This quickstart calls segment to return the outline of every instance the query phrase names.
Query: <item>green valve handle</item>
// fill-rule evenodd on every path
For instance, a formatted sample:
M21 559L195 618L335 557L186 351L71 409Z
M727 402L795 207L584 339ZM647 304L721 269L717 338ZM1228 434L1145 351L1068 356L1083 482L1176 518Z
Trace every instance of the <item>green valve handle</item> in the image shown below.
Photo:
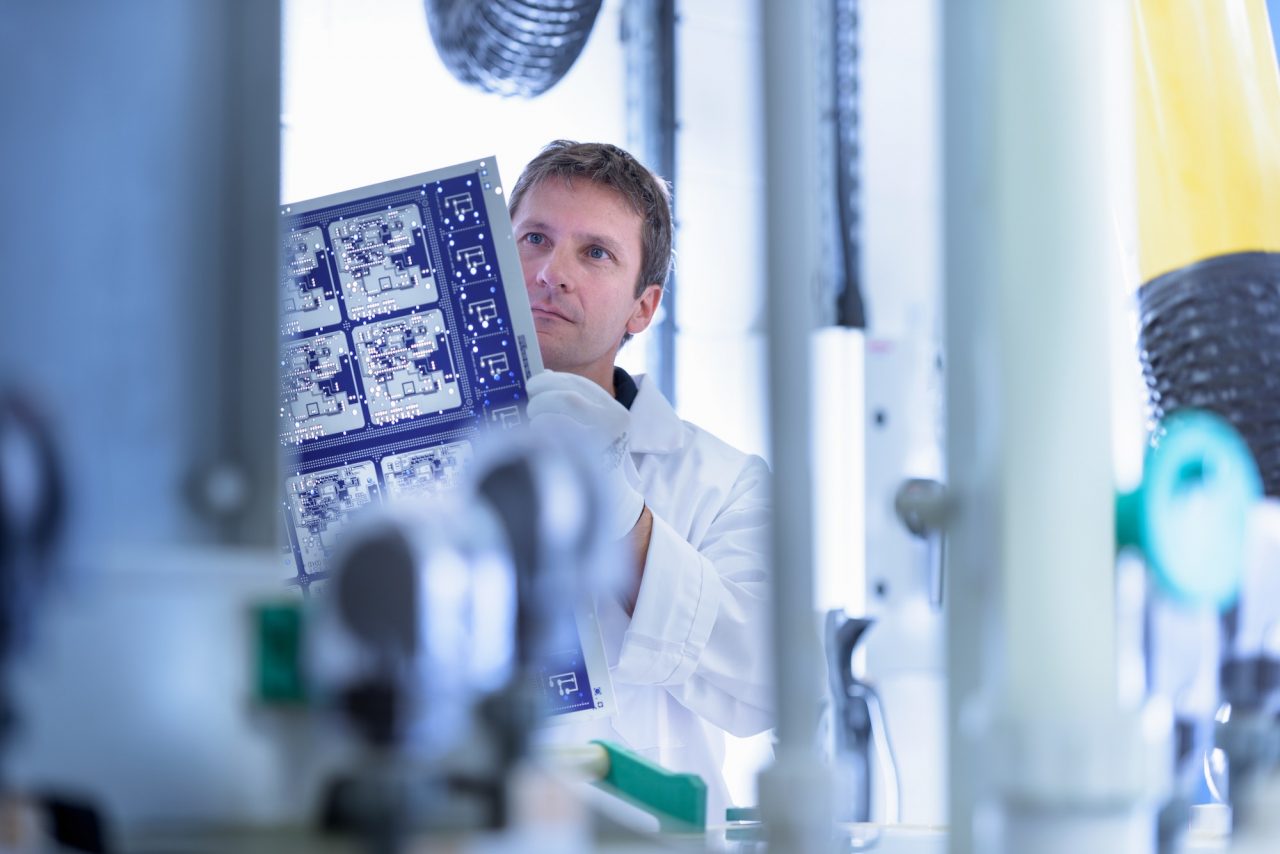
M672 772L617 744L601 740L591 742L605 749L609 762L609 771L595 786L658 817L661 830L667 832L700 832L706 829L707 784L696 774Z
M1116 511L1117 548L1139 548L1160 588L1176 600L1193 605L1208 605L1224 611L1238 596L1243 570L1248 509L1262 497L1261 478L1252 455L1238 432L1221 417L1207 411L1186 409L1174 413L1162 422L1160 439L1146 451L1142 484L1134 492L1118 495Z
M304 704L307 699L306 681L303 663L303 645L304 619L300 602L271 602L257 605L254 610L257 660L256 673L256 699L266 705L279 706L294 706Z

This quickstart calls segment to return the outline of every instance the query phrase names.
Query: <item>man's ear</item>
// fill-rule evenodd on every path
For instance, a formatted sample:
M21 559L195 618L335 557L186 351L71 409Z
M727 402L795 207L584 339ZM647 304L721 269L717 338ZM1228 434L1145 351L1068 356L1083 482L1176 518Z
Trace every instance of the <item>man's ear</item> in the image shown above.
M628 321L626 329L628 334L635 335L645 330L650 324L661 301L664 289L659 284L648 284L637 299L631 316Z

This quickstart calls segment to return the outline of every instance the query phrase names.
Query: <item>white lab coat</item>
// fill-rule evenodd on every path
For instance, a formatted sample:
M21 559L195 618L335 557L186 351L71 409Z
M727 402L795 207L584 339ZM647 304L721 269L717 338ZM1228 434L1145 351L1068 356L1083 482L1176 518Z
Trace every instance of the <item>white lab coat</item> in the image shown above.
M630 445L640 490L655 519L643 577L633 616L629 617L616 601L600 599L597 610L619 712L612 719L563 726L553 741L584 741L597 738L616 740L668 769L701 774L708 786L708 823L723 823L728 797L722 771L726 732L747 737L774 725L768 642L767 527L770 521L770 472L762 459L739 452L702 429L681 420L653 383L637 376L639 391L631 407Z

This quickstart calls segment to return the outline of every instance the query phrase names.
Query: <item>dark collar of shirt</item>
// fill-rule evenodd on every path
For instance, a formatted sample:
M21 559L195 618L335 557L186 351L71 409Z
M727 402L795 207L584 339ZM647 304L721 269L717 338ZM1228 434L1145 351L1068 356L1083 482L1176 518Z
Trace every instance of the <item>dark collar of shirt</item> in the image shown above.
M625 408L630 409L638 393L638 387L634 379L621 367L615 366L613 373L613 382L615 389L615 397Z

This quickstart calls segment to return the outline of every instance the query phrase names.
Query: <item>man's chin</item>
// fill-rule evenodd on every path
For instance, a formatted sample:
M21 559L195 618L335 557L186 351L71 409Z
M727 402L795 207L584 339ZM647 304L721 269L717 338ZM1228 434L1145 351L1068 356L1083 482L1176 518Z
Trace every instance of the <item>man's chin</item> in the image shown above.
M556 371L563 371L568 370L563 354L556 342L547 339L539 332L538 341L542 361L544 368Z

